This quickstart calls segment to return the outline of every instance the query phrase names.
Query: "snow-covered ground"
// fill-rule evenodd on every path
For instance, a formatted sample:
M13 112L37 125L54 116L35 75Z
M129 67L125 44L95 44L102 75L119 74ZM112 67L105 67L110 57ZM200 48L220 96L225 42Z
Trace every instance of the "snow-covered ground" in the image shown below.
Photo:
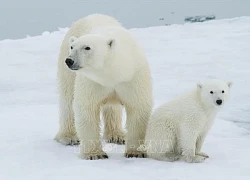
M82 160L77 157L78 147L66 146L56 143L53 139L58 129L58 119L56 81L56 73L57 57L60 45L67 28L53 33L44 32L42 36L30 37L20 40L6 40L0 42L0 138L1 142L0 149L0 180L16 179L21 180L79 179L119 179L154 180L158 179L179 180L206 180L210 179L217 180L250 180L250 93L250 36L250 16L231 19L214 21L203 23L154 27L142 29L132 29L131 31L144 47L152 70L155 103L155 107L196 86L196 83L208 78L216 78L233 81L233 85L230 100L220 113L204 144L203 151L209 154L210 158L201 164L190 164L183 162L166 163L150 159L127 159L123 157L124 147L106 143L105 147L110 157L108 160L90 161ZM110 152L111 147L117 150Z

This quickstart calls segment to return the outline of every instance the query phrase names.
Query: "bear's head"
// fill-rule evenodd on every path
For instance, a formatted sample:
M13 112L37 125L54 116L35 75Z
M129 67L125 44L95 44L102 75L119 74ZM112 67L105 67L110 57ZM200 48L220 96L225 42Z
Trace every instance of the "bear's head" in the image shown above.
M109 40L106 38L102 36L94 34L88 34L90 35L86 35L79 38L74 37L74 36L70 37L69 42L69 55L66 59L65 62L69 69L79 72L90 71L95 71L102 70L105 60L109 54L109 52L111 49L113 45L113 40Z
M224 82L217 80L211 80L201 84L197 84L198 92L199 92L203 103L207 104L205 105L212 106L218 108L218 107L222 107L228 99L229 97L230 91L231 85L232 87L232 82Z

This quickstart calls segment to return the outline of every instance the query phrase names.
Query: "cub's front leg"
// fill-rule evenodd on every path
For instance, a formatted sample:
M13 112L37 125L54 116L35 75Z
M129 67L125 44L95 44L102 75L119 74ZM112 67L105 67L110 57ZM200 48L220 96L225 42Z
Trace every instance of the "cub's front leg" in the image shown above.
M197 133L193 130L196 128L190 128L186 123L184 126L184 123L180 129L180 148L182 152L181 151L182 159L185 161L191 163L199 163L203 162L206 158L202 156L197 155L196 152L196 147Z
M196 149L195 154L199 156L206 157L204 158L209 158L209 155L205 154L207 153L201 152L201 149L203 144L208 131L209 130L206 131L200 135L197 139L196 145Z

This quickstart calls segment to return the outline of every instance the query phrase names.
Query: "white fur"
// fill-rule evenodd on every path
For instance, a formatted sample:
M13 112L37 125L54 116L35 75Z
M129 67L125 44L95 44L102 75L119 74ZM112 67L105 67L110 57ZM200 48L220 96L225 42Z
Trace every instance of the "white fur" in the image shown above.
M174 161L180 158L185 160L187 162L202 162L209 156L201 152L201 148L208 132L212 125L217 113L227 100L229 96L229 91L232 83L227 83L216 80L211 80L202 84L198 84L196 89L159 107L153 114L149 122L146 137L144 149L149 157L160 160L169 161ZM215 102L220 99L224 102L219 107ZM225 93L222 93L223 89Z
M76 136L81 140L80 151L80 157L87 159L98 159L107 157L106 153L102 150L102 146L100 140L100 110L103 109L103 116L105 125L104 136L108 142L120 143L124 143L124 133L122 130L121 122L122 114L121 110L123 105L125 106L127 117L126 151L125 156L128 157L143 156L143 153L137 150L140 144L144 142L146 127L151 114L152 102L151 76L147 61L143 51L139 46L130 33L120 25L121 24L111 17L103 15L90 15L74 23L65 38L62 44L58 64L58 74L60 101L60 129L55 139L64 144L74 144ZM65 63L66 58L74 59L74 65L69 69Z

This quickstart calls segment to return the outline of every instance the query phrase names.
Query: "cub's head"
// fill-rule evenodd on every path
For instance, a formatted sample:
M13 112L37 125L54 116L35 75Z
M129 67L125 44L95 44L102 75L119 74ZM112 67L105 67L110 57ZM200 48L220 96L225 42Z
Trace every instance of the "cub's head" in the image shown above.
M90 34L91 35L86 35L79 38L78 38L72 36L69 40L69 55L66 59L65 62L69 69L73 70L74 71L82 71L97 70L101 70L103 67L105 60L113 45L113 40L109 40L102 36L98 35Z
M219 107L223 106L226 101L228 100L230 92L230 87L231 89L232 83L230 82L224 82L216 80L211 80L201 84L197 84L198 92L200 93L202 101L207 105L211 105L215 107Z

